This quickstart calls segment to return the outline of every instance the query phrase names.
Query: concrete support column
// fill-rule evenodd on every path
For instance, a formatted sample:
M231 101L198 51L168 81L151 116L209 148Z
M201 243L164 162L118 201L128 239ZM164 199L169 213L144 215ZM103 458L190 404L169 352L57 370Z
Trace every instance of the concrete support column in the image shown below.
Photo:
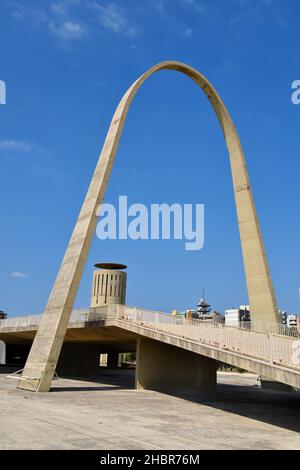
M5 365L6 363L6 343L4 341L0 340L0 365Z
M175 347L158 341L145 339L139 339L137 346L136 389L150 389L166 391L192 389L214 389L216 386L216 381L217 361L180 348Z
M119 353L117 352L110 352L112 353L108 353L107 364L107 368L115 369L119 367Z

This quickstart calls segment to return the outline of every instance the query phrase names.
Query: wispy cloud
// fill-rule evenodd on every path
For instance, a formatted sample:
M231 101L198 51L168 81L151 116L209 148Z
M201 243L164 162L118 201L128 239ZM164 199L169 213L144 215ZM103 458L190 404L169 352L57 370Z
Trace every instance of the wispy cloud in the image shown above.
M77 12L73 12L73 8L80 5L80 0L59 0L51 3L51 5L41 5L37 7L18 2L13 4L11 15L15 20L25 22L29 26L33 26L42 28L52 36L59 40L61 40L63 45L74 40L82 39L86 34L87 30L87 26L81 23L77 18Z
M152 4L156 11L162 15L160 16L169 17L171 13L175 6L177 12L179 8L183 8L185 10L190 11L194 13L204 13L207 9L207 3L209 4L211 0L207 1L207 0L200 1L202 0L152 0Z
M229 23L233 26L239 26L244 24L248 22L256 22L261 23L270 18L271 15L273 15L276 21L276 12L273 8L273 0L236 0L236 6L235 11L229 18Z
M60 15L64 15L69 13L69 10L72 6L77 5L80 3L80 0L57 0L59 1L54 1L51 6L51 9L54 14Z
M32 143L14 139L0 139L0 153L1 161L5 160L9 162L19 170L17 171L24 171L24 169L29 169L41 176L46 177L61 177L62 173L60 170L53 168L53 160L51 152L35 143Z
M188 6L194 6L195 4L195 0L180 0L183 5Z
M131 37L136 35L140 31L140 27L132 21L131 16L125 8L117 2L112 0L91 0L87 1L77 0L56 0L47 5L41 3L41 6L35 8L31 5L27 5L19 1L13 4L11 15L15 20L26 22L29 27L31 23L36 26L40 26L53 37L54 37L64 46L87 37L89 32L96 33L99 28L99 24L102 29L118 34Z
M198 0L179 0L182 5L187 8L189 8L198 13L202 13L206 11L207 7L207 6L205 3Z
M165 15L166 13L166 1L164 0L154 0L153 3L153 5L157 12L161 15Z
M27 273L15 271L11 273L11 277L15 279L24 279L29 277L29 274Z
M51 10L49 14L48 27L51 34L64 41L68 41L82 39L86 35L87 31L87 26L80 21L73 18L73 14L76 17L73 13L72 8L80 4L80 0L61 0L53 2L51 6Z
M286 21L278 7L275 7L275 3L274 0L232 0L230 10L227 6L226 1L222 0L212 2L209 0L177 0L185 11L192 13L198 13L207 21L228 23L234 30L234 35L238 29L248 24L262 24L267 21L271 21L280 28L286 26Z
M32 144L26 142L15 140L0 140L0 151L2 150L25 152L29 152L32 150L33 146Z
M141 10L145 14L150 4L162 21L175 26L179 34L189 37L197 31L199 20L212 23L227 23L232 29L234 34L238 33L240 28L247 24L260 23L267 21L272 21L279 27L284 27L286 22L274 0L231 0L231 8L227 7L227 2L222 0L170 0L132 1L129 7L126 2L119 0L53 0L46 2L27 2L16 0L11 5L11 15L17 21L21 21L29 27L39 27L56 39L57 43L67 49L72 49L67 46L80 42L85 39L96 35L100 31L105 31L121 38L125 37L129 39L140 33L143 29L141 17ZM189 17L188 28L184 24L184 16Z
M19 21L24 20L29 20L32 24L36 25L42 23L47 23L47 15L45 10L41 7L30 8L26 5L22 4L19 2L12 2L11 7L11 15L14 19Z
M184 35L187 37L192 37L194 33L194 30L191 28L186 28L184 31Z
M104 4L95 1L89 5L97 11L99 23L106 29L114 33L119 34L123 34L131 36L138 34L139 28L132 23L122 7L112 2L108 2Z
M77 39L81 39L86 33L86 31L84 27L78 23L71 21L67 21L60 23L54 22L50 22L49 24L49 28L52 34L53 34L59 38L66 40Z

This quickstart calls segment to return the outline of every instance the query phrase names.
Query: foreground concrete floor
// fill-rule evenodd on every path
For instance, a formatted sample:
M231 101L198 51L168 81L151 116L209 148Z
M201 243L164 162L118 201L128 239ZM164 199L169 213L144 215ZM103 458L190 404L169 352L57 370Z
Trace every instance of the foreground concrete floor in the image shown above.
M132 371L111 372L94 381L84 381L60 379L54 381L51 394L37 394L16 389L17 381L6 378L6 373L0 369L0 449L142 449L146 450L187 449L300 449L300 394L290 393L267 392L258 388L256 376L224 373L219 374L218 380L219 384L216 392L190 393L176 397L150 391L137 391L133 389Z

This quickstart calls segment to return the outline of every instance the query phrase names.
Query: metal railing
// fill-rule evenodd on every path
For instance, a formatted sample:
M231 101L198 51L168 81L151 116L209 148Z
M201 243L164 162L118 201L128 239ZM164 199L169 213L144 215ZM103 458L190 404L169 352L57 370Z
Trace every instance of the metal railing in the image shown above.
M26 316L18 317L14 317L2 320L0 320L0 329L13 328L37 328L39 325L42 317L42 313L37 315ZM87 319L89 314L88 310L74 310L71 315L69 323L73 323L77 322L88 321Z
M289 367L300 369L300 338L272 333L255 331L248 328L232 327L217 323L212 323L164 314L163 313L123 306L119 306L118 315L118 319L122 321L133 323L137 325L185 339L202 343L215 348L240 354L269 362L273 364L280 364Z
M39 325L42 315L40 314L41 315L36 315L17 317L9 318L2 320L0 320L0 328L21 328L32 327L36 327Z
M181 338L202 343L222 350L237 353L272 363L295 368L300 370L300 337L286 334L285 328L281 329L281 325L274 326L263 322L252 323L250 329L248 324L237 327L216 323L184 318L180 316L174 316L165 313L120 305L113 305L94 309L74 310L71 315L69 325L80 323L111 320L119 320L166 333ZM38 328L42 315L26 316L0 320L0 329L13 328Z
M108 307L100 307L96 309L85 309L73 310L70 317L69 324L78 323L92 322L109 319L116 318L116 307L114 310L114 306ZM17 317L14 317L7 319L0 320L0 329L13 328L37 328L39 325L42 317L42 313L37 315Z
M249 321L247 322L242 322L238 325L240 328L247 329L258 332L271 333L283 336L298 337L300 338L300 333L296 327L289 327L283 324L277 323L258 321L253 322Z

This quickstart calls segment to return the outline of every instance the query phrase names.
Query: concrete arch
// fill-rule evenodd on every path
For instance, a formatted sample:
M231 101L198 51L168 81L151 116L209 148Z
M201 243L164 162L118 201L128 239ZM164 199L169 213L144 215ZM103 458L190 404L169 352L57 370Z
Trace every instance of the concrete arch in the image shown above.
M115 112L89 188L63 260L36 336L22 377L19 384L20 388L37 391L48 391L50 386L65 335L68 322L79 285L92 238L96 227L96 210L103 199L126 118L131 103L138 90L151 75L162 70L174 70L190 77L206 95L215 112L221 126L229 152L235 198L249 299L253 320L277 322L277 310L275 297L251 189L243 151L235 126L221 98L208 80L194 68L179 62L167 61L155 65L133 83L122 98Z

